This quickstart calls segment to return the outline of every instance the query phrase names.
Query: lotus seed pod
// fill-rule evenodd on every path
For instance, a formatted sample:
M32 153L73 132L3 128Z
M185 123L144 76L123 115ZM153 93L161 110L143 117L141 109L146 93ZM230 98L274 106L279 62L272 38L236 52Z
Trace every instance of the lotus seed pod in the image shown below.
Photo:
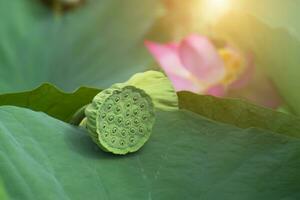
M125 154L139 150L150 137L155 119L154 108L151 97L141 89L124 84L117 84L108 89L104 90L94 97L92 103L87 106L85 110L86 120L86 126L91 137L98 146L105 151L114 153L115 154Z
M155 107L161 110L171 111L174 110L178 110L178 98L173 86L169 79L162 73L157 71L149 71L142 73L138 73L133 76L126 82L123 84L131 85L141 89L147 93L152 99L152 101Z

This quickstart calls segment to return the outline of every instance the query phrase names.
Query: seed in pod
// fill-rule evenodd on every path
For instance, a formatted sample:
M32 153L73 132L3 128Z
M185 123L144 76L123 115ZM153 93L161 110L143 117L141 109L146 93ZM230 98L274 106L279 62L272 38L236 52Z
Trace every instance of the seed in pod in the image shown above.
M95 96L92 102L86 109L85 114L87 118L86 126L88 130L89 134L99 147L104 150L116 154L125 154L139 150L150 137L155 119L154 108L151 97L141 89L127 85L122 87L118 86L114 86L101 92ZM147 120L144 119L146 115Z

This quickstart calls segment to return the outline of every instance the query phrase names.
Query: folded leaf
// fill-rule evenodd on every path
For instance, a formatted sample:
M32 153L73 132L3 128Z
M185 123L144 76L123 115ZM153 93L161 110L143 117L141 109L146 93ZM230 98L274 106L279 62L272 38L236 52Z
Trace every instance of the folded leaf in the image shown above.
M299 138L300 136L300 119L296 116L280 112L270 109L263 107L258 106L242 100L238 99L223 99L211 96L197 95L192 93L186 92L181 92L178 94L181 109L186 109L197 113L201 115L219 122L234 125L241 128L248 128L255 127Z
M51 116L66 122L69 122L72 117L76 111L85 105L89 104L92 100L95 95L101 91L98 89L82 87L72 93L65 93L60 90L54 86L47 83L31 91L22 92L18 93L4 94L0 95L0 105L11 105L28 108L37 111L41 111L46 113Z
M300 133L300 119L296 116L279 112L252 104L238 99L225 99L208 96L204 96L186 92L178 92L179 102L179 107L197 113L210 119L229 124L242 128L256 127L292 136L299 137ZM0 95L0 105L11 105L29 108L36 111L42 111L53 117L64 121L68 123L77 110L90 103L96 94L100 92L98 89L82 87L73 93L65 93L50 84L45 84L34 90L26 92Z

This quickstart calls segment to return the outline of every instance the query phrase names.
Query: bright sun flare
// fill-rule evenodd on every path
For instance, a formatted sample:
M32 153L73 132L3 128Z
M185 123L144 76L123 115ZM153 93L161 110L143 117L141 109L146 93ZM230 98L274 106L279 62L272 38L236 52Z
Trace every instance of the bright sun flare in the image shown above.
M216 20L227 12L231 7L231 1L233 0L205 0L202 5L203 13L206 18L211 21L215 21Z

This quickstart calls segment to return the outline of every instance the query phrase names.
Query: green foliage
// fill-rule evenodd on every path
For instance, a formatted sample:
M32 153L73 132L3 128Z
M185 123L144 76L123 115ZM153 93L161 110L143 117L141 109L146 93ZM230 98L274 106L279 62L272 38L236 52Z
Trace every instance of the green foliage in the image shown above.
M148 32L156 21L157 9L161 7L159 0L129 0L125 1L97 0L89 0L81 7L61 15L56 15L38 0L16 0L12 1L4 0L0 2L1 23L0 28L0 93L4 93L32 89L44 82L50 82L67 91L71 91L83 85L107 87L114 83L125 81L134 73L146 70L152 61L145 48L143 42Z
M192 93L186 92L181 92L177 95L179 96L180 108L189 110L211 119L228 124L234 125L241 128L248 128L255 127L295 137L300 137L300 119L296 116L279 112L266 108L255 105L242 100L236 99L223 99L211 96L196 95Z
M300 199L300 188L298 183L300 179L299 167L300 145L300 139L254 128L243 129L209 120L198 115L187 111L159 112L152 136L141 151L124 157L107 154L94 145L84 131L50 117L42 113L38 113L22 108L6 106L0 108L0 148L2 153L0 159L0 173L3 180L11 186L7 188L8 194L14 199L83 199L87 197L91 199L186 199L222 199L226 200L239 199Z
M6 191L2 182L0 178L0 199L3 200L8 200L9 199L7 195Z
M43 114L20 108L6 106L0 108L0 132L1 142L0 147L2 151L0 173L5 183L11 182L11 187L7 188L8 194L14 198L32 199L34 194L36 198L49 199L80 199L87 195L93 199L103 198L110 199L146 199L150 196L156 199L182 199L187 195L194 199L200 196L206 199L279 199L284 196L294 200L300 197L299 188L297 183L300 179L298 171L299 162L299 119L293 116L263 108L237 100L221 99L183 92L178 94L181 108L188 109L209 118L204 118L194 113L182 110L174 112L157 112L157 118L150 141L138 152L122 158L102 152L91 140L83 129L73 127ZM72 94L63 93L49 85L45 85L32 92L4 95L0 95L0 101L6 99L6 104L16 104L50 113L57 118L68 119L74 112L92 99L92 94L100 92L94 89L82 88ZM47 103L53 107L56 112L40 105L42 101L27 100L33 97L47 97ZM60 102L69 102L68 107ZM66 114L61 114L65 107ZM161 193L161 187L166 191ZM139 187L142 183L146 187Z
M49 84L44 84L39 87L31 91L17 93L5 94L0 95L0 105L11 105L28 108L37 111L41 111L46 113L51 116L63 121L68 122L70 121L74 113L83 106L89 104L92 100L95 95L100 92L100 90L91 88L82 87L74 92L72 93L66 93L61 91L55 87Z
M158 111L151 138L140 151L122 157L102 152L88 136L86 130L68 124L74 113L83 106L89 104L101 90L83 87L72 93L65 93L49 84L45 84L32 91L17 93L12 92L31 89L46 81L54 84L70 92L83 85L107 87L116 82L122 82L134 73L146 70L152 61L143 47L143 41L156 22L161 0L129 0L125 1L91 0L77 9L58 15L38 1L8 0L0 2L1 23L0 28L0 93L11 93L0 95L0 105L14 105L20 107L0 106L0 179L3 183L0 187L0 199L10 198L15 199L128 199L222 199L226 200L279 199L300 199L299 173L300 159L300 123L297 117L255 106L239 100L222 99L183 92L179 94L180 110L176 110L177 100L170 85L159 84L167 80L156 73L161 79L152 85L148 84L149 79L139 76L129 81L139 85L150 95L158 89L164 91L154 103L174 112ZM268 72L293 110L299 114L299 103L300 99L298 91L299 70L298 63L300 28L296 10L298 3L292 0L282 1L278 0L254 1L247 0L242 2L240 10L246 8L249 14L232 13L211 29L215 36L221 35L244 48L255 53L258 64ZM279 10L283 17L279 17L270 12L264 12L266 7Z
M298 117L255 105L238 99L224 99L208 96L199 95L187 92L179 92L178 94L180 107L182 109L186 109L211 119L217 121L233 125L242 128L256 127L291 136L299 137L300 131L300 120ZM11 105L23 107L38 111L44 112L53 117L64 121L69 122L75 112L84 106L92 102L92 99L101 91L97 89L83 87L72 93L65 93L53 86L48 84L45 84L34 90L26 92L0 95L0 105Z

